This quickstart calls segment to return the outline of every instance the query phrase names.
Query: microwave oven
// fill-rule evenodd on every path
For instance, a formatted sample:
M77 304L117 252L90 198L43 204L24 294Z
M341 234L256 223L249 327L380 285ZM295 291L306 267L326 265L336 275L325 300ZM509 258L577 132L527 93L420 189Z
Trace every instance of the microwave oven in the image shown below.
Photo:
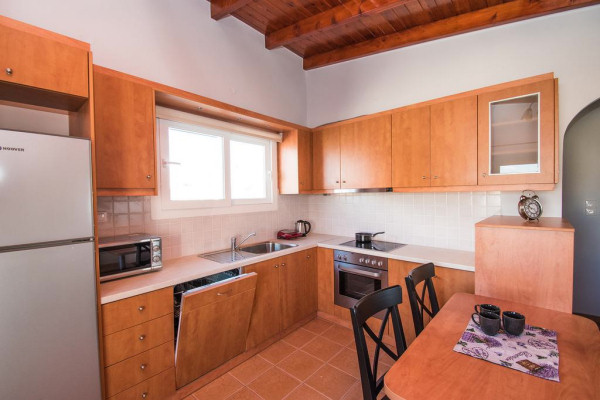
M162 242L160 237L144 234L131 234L99 239L99 260L100 282L103 282L159 270L162 268Z

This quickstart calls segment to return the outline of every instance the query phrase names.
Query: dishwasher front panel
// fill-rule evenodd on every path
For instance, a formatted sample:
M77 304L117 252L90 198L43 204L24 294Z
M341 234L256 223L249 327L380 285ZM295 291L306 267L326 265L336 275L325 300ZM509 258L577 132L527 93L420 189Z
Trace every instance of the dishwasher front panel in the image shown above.
M243 352L245 348L246 340L255 296L257 277L257 273L248 273L182 293L181 305L175 355L177 389L182 387Z

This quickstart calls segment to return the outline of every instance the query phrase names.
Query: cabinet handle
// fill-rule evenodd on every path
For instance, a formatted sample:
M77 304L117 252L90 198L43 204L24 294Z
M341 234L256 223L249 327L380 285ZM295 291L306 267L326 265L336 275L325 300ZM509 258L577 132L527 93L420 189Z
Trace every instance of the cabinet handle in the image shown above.
M306 258L309 259L312 257L309 255L307 255Z
M143 399L147 398L148 394L147 392L143 392L141 395L142 400Z
M146 179L149 180L150 180L152 176L149 174L147 176L146 174Z
M146 364L141 364L140 367L141 370L145 370L147 366Z
M140 341L143 341L145 339L146 335L140 335L139 338Z
M276 265L273 267L278 268L279 268L279 265Z
M340 181L338 180L336 180L335 183L340 183Z
M427 179L427 176L422 176L422 179L425 180Z
M9 67L5 69L6 74L10 76L14 73L13 72L12 68Z
M343 180L342 183L346 183L346 180Z
M143 306L139 306L138 309L140 312L144 310L145 308L145 306L141 305Z
M227 295L232 292L230 291L232 290L227 290L229 291L222 292L218 292L217 295L220 296Z
M440 178L437 176L432 177L435 179L436 179Z
M488 174L484 172L483 174L482 172L482 177L484 177L484 179L487 175Z
M286 266L286 263L281 263L281 266L284 267Z

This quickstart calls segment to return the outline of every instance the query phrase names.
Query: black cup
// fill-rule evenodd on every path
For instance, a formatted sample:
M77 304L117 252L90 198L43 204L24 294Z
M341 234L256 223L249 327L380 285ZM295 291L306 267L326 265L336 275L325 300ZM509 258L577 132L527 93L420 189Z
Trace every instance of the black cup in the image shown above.
M484 311L485 311L497 314L498 316L501 314L501 310L498 306L491 304L479 304L474 306L474 308L475 312L479 314L480 313Z
M503 328L505 332L512 335L517 336L523 333L525 325L525 316L517 312L513 311L506 311L502 313L502 322Z
M473 322L479 326L483 332L487 335L493 336L497 334L500 328L501 322L499 315L491 312L482 310L479 314L475 313L472 314L472 318ZM475 320L474 316L478 316L479 321Z

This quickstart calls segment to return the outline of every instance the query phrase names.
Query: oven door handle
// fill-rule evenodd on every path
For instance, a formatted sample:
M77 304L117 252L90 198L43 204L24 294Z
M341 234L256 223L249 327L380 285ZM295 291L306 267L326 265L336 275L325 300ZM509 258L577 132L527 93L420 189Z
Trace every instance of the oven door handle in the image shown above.
M338 266L338 270L348 273L361 276L378 279L382 277L382 273L378 272L371 272L353 269L346 268L341 266Z

